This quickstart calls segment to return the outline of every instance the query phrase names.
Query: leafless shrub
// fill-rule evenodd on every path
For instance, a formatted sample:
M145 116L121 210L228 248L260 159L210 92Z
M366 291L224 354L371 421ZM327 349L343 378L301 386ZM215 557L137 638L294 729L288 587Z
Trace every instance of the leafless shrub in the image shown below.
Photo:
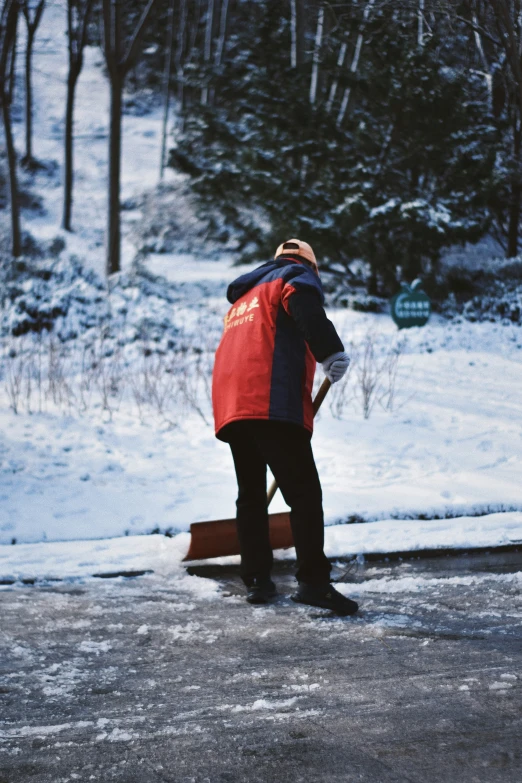
M34 374L37 398L38 412L41 413L43 409L43 376L44 354L44 347L41 333L37 335L36 348L36 355L34 355Z
M176 387L177 367L177 357L175 353L168 361L165 356L145 350L135 372L131 374L130 379L132 394L137 406L140 420L145 422L145 412L158 416L162 421L170 426L175 426L175 404L178 395Z
M384 361L379 361L376 352L375 337L373 333L368 332L362 342L360 360L357 370L357 388L360 395L364 419L368 419L376 401L381 377L385 371Z
M404 347L404 343L398 343L392 346L388 351L381 353L378 349L377 335L372 331L368 331L362 341L356 372L357 382L357 394L361 403L363 415L365 419L369 418L377 401L386 410L391 411L395 400L396 386L399 363Z
M138 416L140 423L144 424L146 419L145 413L147 398L142 385L140 382L142 376L138 373L131 373L129 376L130 389L132 397L136 405L138 412Z
M63 344L52 335L48 340L47 361L47 386L46 397L52 400L53 404L59 409L67 409L68 413L76 407L76 396L73 389L74 375L74 363L73 358L70 354L70 349Z
M201 354L197 353L188 357L179 375L179 388L182 400L185 406L196 411L206 424L210 423L205 415L201 406L201 397L207 395L210 387L208 378L204 379L205 371L201 358Z
M10 406L14 413L18 415L22 395L24 374L25 372L25 360L23 354L16 353L16 350L12 349L7 352L5 364L5 387Z
M0 378L11 407L16 414L23 409L29 412L53 409L69 413L76 411L81 414L98 407L111 418L119 410L124 399L134 402L140 421L144 423L150 418L157 419L169 426L176 426L179 417L185 411L194 411L208 422L204 409L211 392L211 376L213 356L209 356L205 350L179 347L161 352L156 344L134 344L123 349L113 335L110 340L102 329L93 339L91 334L88 342L79 339L74 343L63 344L54 335L32 336L26 339L14 338L6 341L0 360Z
M217 347L216 341L207 339L203 344L203 349L199 352L196 369L197 375L206 400L211 406L212 400L212 375L214 362L214 358Z
M32 355L26 364L25 369L25 403L27 411L31 412L32 404L31 406L32 401L33 389L34 359Z
M357 348L352 343L349 349L350 360L350 364L346 373L341 380L332 386L329 394L330 400L329 405L332 415L336 418L340 419L346 406L351 403L354 398L355 393L352 381L353 368L357 366L358 358Z
M404 341L397 342L384 352L379 352L377 336L374 331L368 331L363 338L356 371L357 381L357 395L360 399L364 418L368 419L377 401L386 411L392 411L395 404L398 372L400 360L404 352L405 345Z
M78 388L78 395L82 412L87 411L92 404L93 393L95 392L98 369L98 365L95 348L92 344L86 345L84 344L81 349L81 353Z
M384 382L384 387L382 392L378 399L379 404L386 410L392 412L396 406L396 396L398 372L401 359L404 353L405 345L405 341L401 340L391 349L384 366L385 375Z
M157 421L174 428L185 414L194 411L208 424L207 412L211 401L211 381L216 338L203 321L174 347L166 350L152 341L124 345L123 336L108 335L101 326L96 335L63 344L55 336L47 334L7 340L4 346L0 375L11 408L16 414L23 409L29 412L53 409L69 413L85 413L99 408L111 418L119 411L123 400L133 403L140 422ZM350 367L343 379L332 387L328 401L333 416L341 419L347 407L355 403L360 404L364 418L369 418L376 403L389 412L397 409L401 360L405 346L404 340L389 346L383 343L383 336L370 331L359 341L348 348L351 358ZM318 373L314 391L318 389L321 380Z
M121 350L118 346L108 345L104 335L102 334L98 347L98 355L95 366L96 371L94 378L101 400L102 409L108 413L110 418L112 418L113 413L119 409L125 390L125 378Z
M385 410L391 412L396 409L400 362L403 356L406 344L404 340L388 345L382 345L382 336L370 329L359 342L352 342L347 350L351 359L349 368L342 380L332 386L329 397L330 410L335 418L342 418L347 407L356 401L360 404L364 418L369 418L377 403Z

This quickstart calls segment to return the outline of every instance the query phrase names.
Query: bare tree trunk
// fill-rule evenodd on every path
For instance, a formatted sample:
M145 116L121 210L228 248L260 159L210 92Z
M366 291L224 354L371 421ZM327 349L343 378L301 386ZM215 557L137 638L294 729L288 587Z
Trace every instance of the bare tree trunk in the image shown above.
M125 78L135 60L145 25L157 0L149 0L127 43L125 54L121 55L123 48L121 18L121 0L102 0L104 37L104 53L109 74L111 98L110 105L109 155L108 226L106 270L109 275L121 270L120 184L121 174L122 97Z
M215 0L208 0L207 8L205 32L204 55L204 62L208 69L210 65L212 48L212 35L214 16L214 4ZM208 104L209 91L208 82L209 76L207 72L206 77L206 82L202 89L201 102L204 106Z
M67 89L65 125L64 148L64 202L62 223L62 227L66 230L71 232L73 180L73 132L75 91L77 79L71 72L68 78Z
M338 87L339 81L339 77L337 74L333 79L329 94L326 106L327 113L331 112L336 95ZM337 69L339 70L343 67L347 51L348 46L345 40L341 45L337 62Z
M222 0L218 40L215 56L215 63L218 69L222 62L226 39L227 21L228 14L229 0Z
M291 68L297 68L297 9L296 0L290 0L290 23L291 39L290 58Z
M354 54L350 68L350 73L354 75L356 74L358 69L363 42L364 30L372 8L376 0L368 0L363 13L363 17L358 35ZM340 126L344 119L348 105L351 93L351 87L347 87L344 92L343 97L337 119L337 125Z
M64 195L62 224L63 230L72 231L72 212L74 177L73 151L74 141L74 107L76 86L83 66L83 53L87 40L87 33L90 14L94 0L85 0L81 11L79 2L75 2L76 16L72 13L74 0L68 0L68 30L69 70L67 84L64 147Z
M122 106L123 80L120 76L116 76L111 79L110 94L110 128L109 151L109 187L108 242L107 271L109 275L116 272L120 271L121 265L120 261L121 243L120 208L121 149Z
M424 20L425 0L418 0L418 8L417 15L418 19L418 23L417 42L420 49L424 46Z
M308 18L308 0L295 0L296 6L295 24L296 28L296 62L298 66L303 64L308 59L306 49L306 38Z
M170 100L170 86L172 65L174 37L174 4L175 0L172 0L169 8L168 27L168 41L163 79L164 105L162 128L162 136L160 166L160 179L164 178L163 177L165 165L166 145L167 130Z
M317 23L313 56L309 98L312 106L315 105L317 97L317 90L319 70L320 54L322 43L324 24L324 20L325 10L322 2L318 10Z
M15 258L21 255L21 239L20 216L16 167L16 155L12 132L10 112L10 107L6 101L2 101L2 114L6 145L6 150L8 165L8 179L9 199L11 207L11 244L12 254Z
M507 259L518 256L518 244L521 203L521 136L520 117L517 116L514 122L513 134L514 136L513 146L514 156L514 169L509 211L507 255Z
M217 38L214 56L214 66L216 75L219 71L222 60L225 45L229 0L221 0L221 9L219 17L219 28L217 32ZM212 86L209 90L208 100L210 105L213 105L215 100L215 87Z
M27 41L25 57L25 133L26 149L24 157L21 162L28 165L33 161L32 148L32 55L34 36L28 29L27 36Z
M122 119L121 115L122 103L123 79L120 67L121 55L121 0L106 0L104 6L105 36L110 38L106 47L110 84L109 166L108 211L107 252L107 276L119 272L121 267L120 191L121 161L121 129Z
M8 69L9 77L5 77L9 79L9 90L8 95L9 101L9 105L12 105L16 83L16 60L17 50L16 39L12 47L11 52L9 59Z
M20 214L16 165L16 154L12 132L10 111L11 91L11 80L12 74L10 70L14 64L13 50L16 46L17 29L19 8L17 0L6 0L1 11L0 26L0 98L2 106L2 117L4 128L8 166L8 185L11 219L11 251L14 258L21 256L21 241Z
M482 73L486 82L490 107L490 110L493 111L493 78L487 58L485 53L481 35L479 31L479 23L475 9L472 15L472 19L474 27L474 37L476 46L482 66L484 70Z
M192 24L190 32L190 39L189 46L190 52L192 55L192 50L194 49L197 37L198 32L198 28L200 24L203 15L202 6L203 0L194 0L193 5L194 10L193 11Z
M198 33L202 17L204 15L202 7L203 5L203 0L193 0L190 4L192 12L192 16L191 23L189 27L187 49L188 56L186 61L185 66L192 62L196 53L196 43L198 37ZM196 88L186 88L184 84L183 97L184 102L189 104L195 101L197 92ZM199 50L197 53L199 55Z
M521 195L522 191L521 129L522 119L522 64L521 60L522 40L522 31L520 21L521 10L520 3L513 3L509 0L496 0L492 7L496 20L516 91L516 96L513 108L514 115L513 124L513 166L508 229L508 235L507 258L518 255L518 242L520 227Z
M178 28L176 52L175 55L175 65L177 85L177 95L179 107L183 120L183 115L185 95L184 90L184 73L183 56L185 35L187 19L187 0L181 0L180 13Z
M22 0L21 7L26 21L27 33L27 37L25 57L25 132L26 150L22 163L28 166L32 164L34 160L32 152L32 58L35 34L40 22L45 6L45 0L39 0L34 12L34 16L31 16L31 10L29 0Z

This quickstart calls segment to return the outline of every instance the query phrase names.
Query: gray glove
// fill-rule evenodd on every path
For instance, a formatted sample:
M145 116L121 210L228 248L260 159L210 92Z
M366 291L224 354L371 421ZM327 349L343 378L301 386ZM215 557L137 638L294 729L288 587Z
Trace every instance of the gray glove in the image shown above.
M345 374L350 363L350 357L344 352L338 352L329 356L321 363L326 377L333 383L339 381Z

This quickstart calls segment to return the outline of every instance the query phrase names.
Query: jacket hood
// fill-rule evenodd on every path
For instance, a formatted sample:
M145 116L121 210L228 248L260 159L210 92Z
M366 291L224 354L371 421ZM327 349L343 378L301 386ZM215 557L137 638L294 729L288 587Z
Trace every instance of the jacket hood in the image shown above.
M295 270L296 276L306 275L311 274L315 280L313 284L316 288L318 279L315 273L305 265L287 257L287 258L278 257L278 259L267 262L253 270L239 277L229 284L227 291L227 298L230 303L233 304L251 289L255 286L263 282L264 277L268 283L273 278L275 271L287 267L294 266Z

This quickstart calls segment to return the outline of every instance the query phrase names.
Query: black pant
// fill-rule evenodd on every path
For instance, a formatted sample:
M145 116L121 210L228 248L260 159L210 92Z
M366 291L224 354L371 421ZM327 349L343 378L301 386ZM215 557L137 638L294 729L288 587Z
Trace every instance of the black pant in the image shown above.
M247 586L256 577L265 577L270 574L273 558L269 538L268 515L266 499L266 471L269 466L291 511L290 518L297 558L297 578L299 582L318 585L328 583L331 567L324 553L324 523L321 487L310 443L310 433L296 425L270 421L246 420L230 425L229 443L232 451L238 484L237 515L237 526L241 552L241 576Z

